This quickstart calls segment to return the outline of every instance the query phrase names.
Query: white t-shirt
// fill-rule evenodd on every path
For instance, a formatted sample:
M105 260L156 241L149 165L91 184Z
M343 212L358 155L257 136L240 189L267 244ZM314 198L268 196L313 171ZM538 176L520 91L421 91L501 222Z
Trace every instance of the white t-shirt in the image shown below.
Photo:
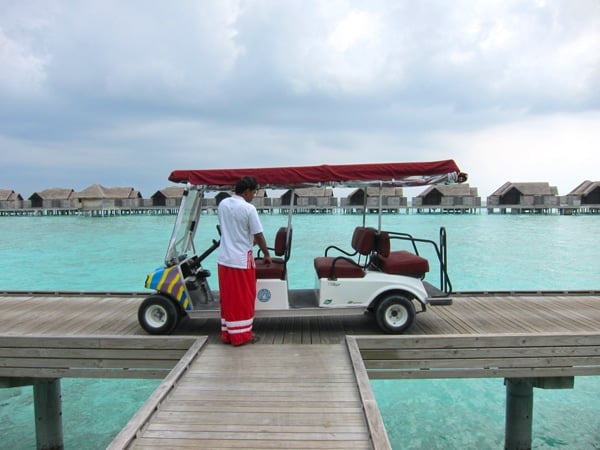
M248 252L252 250L255 234L264 232L255 207L239 195L234 195L221 201L218 208L218 215L221 231L221 236L219 249L217 259L218 264L230 267L244 269L248 268Z

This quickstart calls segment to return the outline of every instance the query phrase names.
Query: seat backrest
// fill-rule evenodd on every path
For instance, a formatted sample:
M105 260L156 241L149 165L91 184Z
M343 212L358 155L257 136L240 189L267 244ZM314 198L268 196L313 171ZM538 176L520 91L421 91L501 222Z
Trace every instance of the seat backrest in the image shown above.
M389 256L391 249L391 244L390 240L389 233L385 231L382 231L378 233L377 237L376 250L378 254L384 257Z
M352 248L362 255L369 255L373 251L375 247L376 235L377 233L375 229L370 227L356 227L353 234L352 243Z
M282 256L285 254L287 245L287 227L282 227L278 229L275 237L274 252L276 256Z

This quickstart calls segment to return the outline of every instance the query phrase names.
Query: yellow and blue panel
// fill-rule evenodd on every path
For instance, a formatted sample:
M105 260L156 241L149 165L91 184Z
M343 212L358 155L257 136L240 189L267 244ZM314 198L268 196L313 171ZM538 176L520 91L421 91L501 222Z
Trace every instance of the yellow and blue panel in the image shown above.
M177 265L168 267L163 266L157 269L152 273L147 276L145 286L147 288L154 289L158 292L166 294L175 299L186 311L192 308L185 288L182 276Z

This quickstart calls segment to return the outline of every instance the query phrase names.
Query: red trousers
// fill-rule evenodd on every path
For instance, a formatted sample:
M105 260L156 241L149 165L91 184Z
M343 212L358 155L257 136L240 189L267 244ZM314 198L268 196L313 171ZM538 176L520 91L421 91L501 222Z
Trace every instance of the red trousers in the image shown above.
M249 264L249 269L241 269L218 265L218 272L220 296L221 318L221 338L223 342L235 345L240 345L252 340L253 336L252 329L255 308L256 284L255 268L253 262Z

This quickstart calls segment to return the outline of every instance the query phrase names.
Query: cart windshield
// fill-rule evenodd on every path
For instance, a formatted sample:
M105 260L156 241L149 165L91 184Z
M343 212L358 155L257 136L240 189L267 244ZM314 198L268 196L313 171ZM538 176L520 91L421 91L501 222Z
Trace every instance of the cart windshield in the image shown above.
M195 252L193 241L197 226L204 191L198 186L188 186L184 192L179 212L171 237L165 260L166 265L170 266L178 263Z

